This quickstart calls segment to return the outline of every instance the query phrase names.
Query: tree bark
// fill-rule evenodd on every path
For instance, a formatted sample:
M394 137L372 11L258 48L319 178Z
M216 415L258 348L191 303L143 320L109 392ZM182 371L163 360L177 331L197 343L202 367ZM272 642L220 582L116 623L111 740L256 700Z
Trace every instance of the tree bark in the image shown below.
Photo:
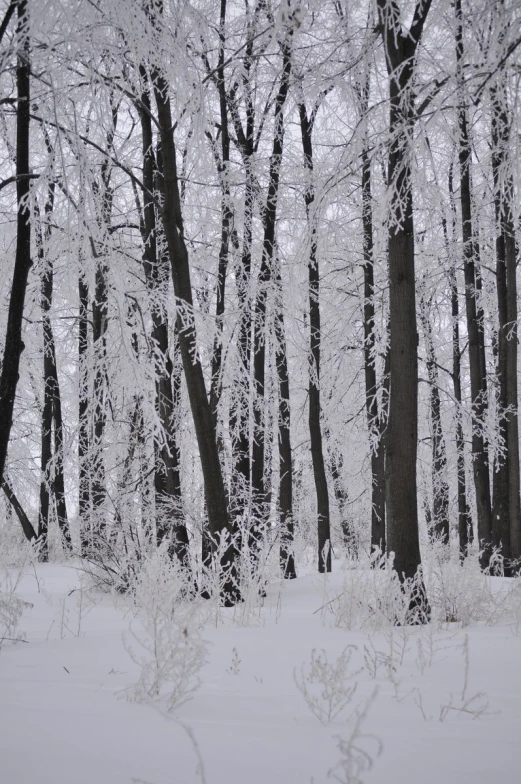
M5 494L7 499L16 513L26 537L29 542L33 543L37 541L37 536L36 532L7 479L4 477L1 481L1 487Z
M220 567L226 570L223 587L223 599L226 604L233 604L240 598L236 574L234 535L235 531L229 516L228 503L220 462L214 416L210 406L205 386L203 372L198 352L188 254L185 242L177 173L171 110L167 84L159 69L154 69L152 75L158 115L163 163L163 169L160 181L163 200L162 209L163 225L167 241L177 310L177 321L183 366L200 455L205 491L205 498L211 544L214 550L219 544L219 539L224 536L227 540Z
M429 385L430 413L432 440L432 493L433 499L432 510L431 535L445 545L449 545L450 535L449 512L449 488L447 480L447 462L446 449L441 418L441 403L440 399L438 369L436 358L428 305L423 294L420 300L420 315L424 336L426 352L426 363Z
M279 400L278 436L279 458L279 503L280 525L280 562L283 575L285 579L293 579L297 577L293 550L294 525L293 520L293 469L291 445L291 417L289 375L285 334L282 289L282 283L279 269L277 269L276 277L277 289L277 299L275 321L276 355L275 360L277 369Z
M92 548L91 513L91 492L89 462L90 448L89 428L88 347L88 325L89 293L88 286L83 267L83 253L80 249L79 259L80 267L78 278L79 309L78 330L78 358L79 380L78 403L78 454L79 476L79 512L81 547L82 554L88 553Z
M217 408L221 393L222 343L222 336L224 324L226 280L228 267L230 239L233 228L233 216L229 183L230 142L225 81L224 74L225 46L225 31L227 0L221 0L219 26L219 47L217 77L216 83L219 97L221 153L218 172L221 186L221 236L218 262L216 296L216 331L212 355L210 399L210 403L214 416L217 430Z
M507 284L507 317L509 328L507 347L507 404L509 412L507 423L507 440L509 460L510 553L513 564L519 564L521 557L521 499L520 476L518 379L518 347L517 274L518 254L512 208L514 190L509 180L505 202L504 228Z
M456 437L457 471L458 515L458 532L460 556L462 560L467 556L469 544L473 542L473 530L472 519L467 499L466 485L465 452L462 418L461 357L459 326L459 301L456 262L455 254L450 249L445 220L443 224L446 244L450 261L448 273L451 297L452 329L452 375L454 395L456 403ZM448 182L449 198L452 217L452 237L455 238L457 221L453 185L453 170L451 164Z
M308 277L309 314L310 324L309 383L309 428L317 507L318 553L318 571L322 573L331 571L331 542L329 497L324 456L321 421L320 378L321 326L320 301L320 275L317 254L318 237L317 232L317 220L315 212L315 191L313 179L313 150L312 141L313 119L308 117L305 105L302 101L299 105L300 126L306 178L306 189L304 194L309 242Z
M505 560L505 573L510 574L510 559L517 560L521 555L521 531L518 419L517 359L518 344L516 258L515 230L512 209L514 190L512 175L508 169L508 148L510 136L510 124L506 92L504 82L505 76L504 69L500 69L496 83L491 90L492 106L492 162L496 227L496 272L498 307L498 321L499 436L505 451L504 456L496 462L494 478L497 482L497 492L495 483L493 535L494 544L500 547Z
M102 536L106 527L104 504L106 497L106 473L104 457L104 439L105 433L108 384L107 353L108 306L108 289L107 278L108 274L107 251L106 245L111 221L113 198L111 183L111 163L108 155L101 165L101 184L94 189L98 199L98 227L101 237L95 253L96 261L94 284L94 298L92 302L92 346L95 364L93 390L93 423L90 444L89 467L91 474L92 532L95 544ZM117 109L112 114L112 127L107 134L106 149L111 150L117 120Z
M416 613L414 621L427 621L427 606L425 589L422 582L418 526L416 467L417 454L418 372L417 346L418 338L416 323L413 203L410 164L410 142L414 121L414 60L430 5L430 0L417 2L410 30L403 31L399 8L395 0L378 0L377 4L389 78L390 104L388 182L393 201L389 216L389 234L388 238L390 305L390 400L387 449L389 484L389 515L387 535L388 550L394 553L394 566L401 580L415 577L419 580L418 593L411 601L410 611Z
M183 522L179 448L176 433L178 422L179 395L174 395L175 387L172 382L174 368L170 355L168 334L169 330L165 304L168 289L169 263L167 256L158 251L158 240L164 228L156 218L156 209L153 196L157 184L159 155L157 162L154 153L150 97L147 87L146 69L141 65L140 73L144 86L141 98L140 116L142 133L143 165L143 265L151 306L152 327L150 339L154 355L155 379L155 405L162 433L154 432L155 469L154 478L157 542L168 541L171 553L176 555L182 565L189 568L189 544L187 528Z
M236 271L236 282L239 305L239 320L237 342L238 365L230 410L230 428L233 465L231 481L231 504L232 512L237 519L251 526L251 443L250 436L251 362L252 302L250 294L253 228L253 217L255 198L253 166L254 152L255 114L250 78L253 56L253 38L251 25L249 27L243 67L244 71L242 80L245 97L245 128L242 127L237 107L232 101L230 108L237 137L242 140L241 150L245 174L245 191L242 246L240 266Z
M378 387L376 369L375 310L374 295L373 217L371 179L371 165L368 149L367 135L365 135L361 154L362 174L362 217L364 272L364 365L366 409L371 455L371 550L385 552L386 546L385 456L385 442L384 438L385 416L378 403ZM369 100L370 75L368 69L365 81L359 90L360 115L362 119L367 115Z
M509 325L508 320L507 281L505 238L503 230L501 187L500 183L502 150L500 146L506 141L500 138L501 111L497 103L497 97L493 93L492 142L493 147L492 162L496 227L496 285L498 312L497 355L497 435L499 446L495 457L493 469L492 538L494 546L500 549L503 556L508 562L510 555L509 460L507 427L508 415L507 411L508 397L507 387L508 383L507 350Z
M254 371L254 435L252 451L252 487L253 519L250 529L250 546L253 553L257 552L267 525L268 509L265 481L265 375L266 341L265 336L268 293L273 273L273 258L280 173L283 152L284 124L283 110L289 90L289 84L292 63L291 56L291 42L292 32L286 33L282 47L282 73L278 91L275 101L275 123L273 143L270 159L270 167L268 193L264 215L264 235L261 267L258 279L258 288L255 306L253 331Z
M55 193L55 183L51 182L48 187L48 194L44 210L45 226L42 231L39 212L37 209L37 251L40 270L41 292L41 304L43 328L43 363L44 399L42 410L42 429L41 440L42 444L41 465L42 476L40 488L40 507L38 528L40 544L40 558L46 561L48 554L48 534L50 502L55 509L58 525L66 547L70 550L71 544L65 495L63 461L63 426L60 391L57 368L55 344L50 315L52 305L54 276L53 263L46 250L51 235L50 220L53 212ZM52 430L54 424L54 455L52 445Z
M479 306L477 299L478 282L476 274L475 255L476 250L472 221L472 205L470 171L471 154L462 70L464 57L461 0L455 0L456 28L456 53L458 72L459 105L458 110L459 140L460 192L464 257L465 292L472 407L472 445L473 467L477 513L477 533L480 546L482 550L481 563L483 567L489 566L492 526L488 452L484 435L484 430L487 408L487 388L486 371L483 360L484 352L483 331L480 325L478 316Z
M22 336L22 323L28 275L31 264L31 227L29 201L30 190L29 169L30 91L30 55L28 10L26 0L18 0L18 25L17 29L18 47L18 58L16 72L17 101L16 158L17 222L17 233L15 261L9 306L4 353L0 377L0 481L3 476L12 421L15 396L19 375L20 358L24 347Z

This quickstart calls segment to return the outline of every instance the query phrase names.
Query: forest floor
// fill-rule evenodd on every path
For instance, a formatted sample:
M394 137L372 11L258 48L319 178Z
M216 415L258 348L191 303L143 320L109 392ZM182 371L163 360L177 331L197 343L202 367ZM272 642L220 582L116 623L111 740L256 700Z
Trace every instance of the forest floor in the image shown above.
M189 701L168 714L161 703L132 701L128 688L138 680L140 667L127 653L137 621L129 598L79 589L81 573L71 566L28 564L18 576L15 595L27 602L16 634L26 642L3 642L0 648L0 779L3 784L309 784L333 782L379 784L488 784L497 781L518 781L521 759L521 630L518 616L493 623L478 621L462 629L461 623L432 624L421 628L379 630L337 628L333 598L345 590L345 574L337 561L334 573L326 578L311 575L269 585L262 606L208 611L201 634L207 643L206 662L199 673L200 686ZM509 581L491 578L497 592ZM327 713L341 712L329 722Z

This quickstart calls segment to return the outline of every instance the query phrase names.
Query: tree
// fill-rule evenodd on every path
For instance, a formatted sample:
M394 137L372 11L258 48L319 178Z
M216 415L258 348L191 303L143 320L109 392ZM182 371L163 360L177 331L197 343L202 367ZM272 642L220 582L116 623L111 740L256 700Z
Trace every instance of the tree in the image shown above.
M449 259L448 277L449 281L451 301L452 331L452 376L454 395L456 407L456 432L455 436L457 456L457 486L458 508L458 534L460 558L464 559L468 552L468 546L473 542L473 530L472 519L467 501L464 438L462 418L462 398L461 365L462 351L460 341L460 327L459 322L460 314L456 254L453 248L456 235L457 215L453 183L453 168L452 163L449 169L448 185L451 219L452 242L449 241L446 219L443 220L444 237Z
M503 446L503 453L497 458L494 471L493 538L506 560L506 569L508 574L510 558L516 561L521 555L521 527L517 364L518 342L517 285L516 272L517 258L515 224L513 211L514 197L514 184L509 157L509 145L511 130L507 90L507 69L504 63L499 68L489 87L491 101L492 171L496 233L496 280L498 312L498 377L499 437ZM505 47L510 22L502 1L498 8L498 44L501 52Z
M369 109L370 75L369 65L366 61L356 92L359 106L361 121L366 123L361 156L362 214L364 290L364 365L366 409L371 455L371 547L386 552L386 492L385 469L385 435L388 399L379 402L376 366L375 303L374 246L371 162L367 129L367 114Z
M227 571L223 587L223 599L226 604L233 604L239 597L237 578L234 570L235 546L233 539L235 529L229 516L228 501L219 458L215 420L206 391L202 367L198 354L197 337L193 311L193 302L188 253L185 242L177 173L176 156L171 109L167 82L160 68L155 63L150 71L154 89L163 163L161 175L159 179L162 199L161 211L170 260L174 291L176 298L178 331L183 366L199 449L205 490L205 497L212 548L216 549L223 538L226 549L219 565Z
M160 427L155 427L154 440L155 470L154 475L156 528L158 544L167 540L171 554L176 554L182 564L187 568L189 563L189 546L187 529L183 522L178 440L175 433L178 423L179 392L172 383L173 365L169 348L169 328L165 302L168 293L169 261L165 251L158 247L164 232L153 194L159 195L161 169L158 165L159 154L155 155L151 115L151 106L146 69L140 64L140 76L143 84L139 107L142 137L143 159L143 211L141 225L143 244L143 267L150 300L152 325L150 340L154 357L155 375L155 405ZM179 338L177 334L175 339L178 344Z
M17 39L18 48L16 74L17 97L16 169L17 215L17 232L15 261L9 306L4 352L0 377L0 481L3 477L9 438L12 422L14 402L19 373L20 358L24 347L22 336L22 323L28 275L31 263L30 176L29 152L30 148L29 134L30 128L30 59L29 14L26 0L20 0L10 5L4 19L2 38L15 6L18 14Z
M477 298L479 285L476 270L476 259L477 247L472 212L471 173L471 147L469 137L465 90L463 75L464 49L463 40L463 22L461 0L455 0L456 30L456 59L457 65L459 142L458 153L460 172L460 193L465 285L465 295L469 352L470 378L473 422L472 437L472 453L477 512L477 536L483 550L482 565L488 565L492 529L488 453L484 432L487 407L487 384L484 357L484 336L479 302Z
M442 424L438 364L436 360L429 302L426 301L424 291L420 296L420 318L424 334L429 391L430 422L432 435L432 495L433 499L432 512L432 528L431 533L445 545L449 545L450 533L449 508L449 488L447 478L447 458L445 441Z
M331 572L331 544L329 498L323 447L321 417L320 386L320 355L321 333L320 306L320 281L319 264L317 255L318 231L313 178L313 157L312 134L316 108L309 117L305 105L302 101L299 105L300 126L305 167L307 175L307 185L304 195L309 238L309 253L308 266L310 342L309 373L309 427L314 478L317 503L318 541L318 572Z
M387 452L389 480L389 515L387 531L388 550L395 553L394 567L401 579L415 577L421 564L418 531L416 470L417 446L418 376L415 280L413 201L410 165L410 142L414 121L414 88L415 60L431 1L418 0L409 30L403 28L398 4L393 0L378 0L377 5L388 73L390 101L388 183L390 194L388 250L389 261L390 333L390 396Z
M65 491L63 461L63 452L64 442L61 398L57 367L55 343L50 314L53 296L54 278L53 261L46 252L48 243L51 237L51 223L57 184L51 179L48 185L44 213L45 223L43 228L40 213L36 200L35 207L38 264L41 283L41 304L43 328L43 396L41 436L42 440L41 461L42 476L40 488L40 506L38 528L38 534L40 545L40 557L45 560L48 556L48 532L50 517L50 501L55 509L58 525L67 549L72 548L68 520ZM54 154L47 136L48 151L52 159ZM52 432L54 426L54 455L52 444Z
M253 519L250 530L250 544L254 553L259 547L266 528L268 514L265 481L265 407L266 317L269 288L274 276L273 272L277 207L284 140L284 108L289 90L292 61L291 45L293 33L293 21L290 17L281 43L282 61L282 70L278 91L275 99L273 144L270 158L268 192L263 217L263 232L262 260L258 278L258 284L253 323L254 418L252 457L252 479ZM291 467L285 466L285 472Z

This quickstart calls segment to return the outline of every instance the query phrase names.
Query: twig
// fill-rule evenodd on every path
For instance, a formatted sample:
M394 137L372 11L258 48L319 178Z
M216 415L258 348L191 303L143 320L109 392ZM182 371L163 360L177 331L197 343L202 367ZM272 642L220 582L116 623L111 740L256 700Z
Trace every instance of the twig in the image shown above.
M20 638L1 637L3 638L0 639L0 646L3 641L21 642L27 643L30 641Z

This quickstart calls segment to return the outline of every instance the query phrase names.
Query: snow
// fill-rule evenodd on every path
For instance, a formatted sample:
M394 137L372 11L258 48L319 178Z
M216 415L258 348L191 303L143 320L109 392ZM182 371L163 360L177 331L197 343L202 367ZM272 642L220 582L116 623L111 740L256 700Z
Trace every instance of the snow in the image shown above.
M239 624L243 610L220 610L214 619L210 612L202 634L209 644L206 664L200 672L201 684L193 699L168 715L160 706L130 701L128 687L136 682L140 670L130 657L123 639L135 621L129 597L79 591L80 572L70 565L26 565L15 594L33 605L25 608L19 628L28 642L3 643L0 652L0 720L1 780L7 784L187 784L325 784L329 781L351 781L336 767L337 780L327 775L342 760L337 738L347 738L357 716L377 686L378 692L368 711L357 742L374 760L371 770L360 773L360 780L367 783L488 784L494 780L517 781L521 756L521 637L519 625L507 620L491 626L480 622L463 629L454 623L438 627L374 632L336 628L323 600L342 592L343 576L340 568L326 579L316 574L269 586L262 609L249 614L246 625ZM295 681L309 670L312 649L324 649L329 661L334 663L348 644L356 646L350 666L358 686L351 702L331 724L323 725L311 712ZM389 656L391 635L397 651L405 636L406 650L401 665L397 654L393 670L380 665L374 679L364 665L364 646ZM418 640L437 649L432 666L420 667ZM461 706L462 690L467 700L480 693L465 712L442 709L453 697L453 706ZM506 582L494 577L499 591Z

